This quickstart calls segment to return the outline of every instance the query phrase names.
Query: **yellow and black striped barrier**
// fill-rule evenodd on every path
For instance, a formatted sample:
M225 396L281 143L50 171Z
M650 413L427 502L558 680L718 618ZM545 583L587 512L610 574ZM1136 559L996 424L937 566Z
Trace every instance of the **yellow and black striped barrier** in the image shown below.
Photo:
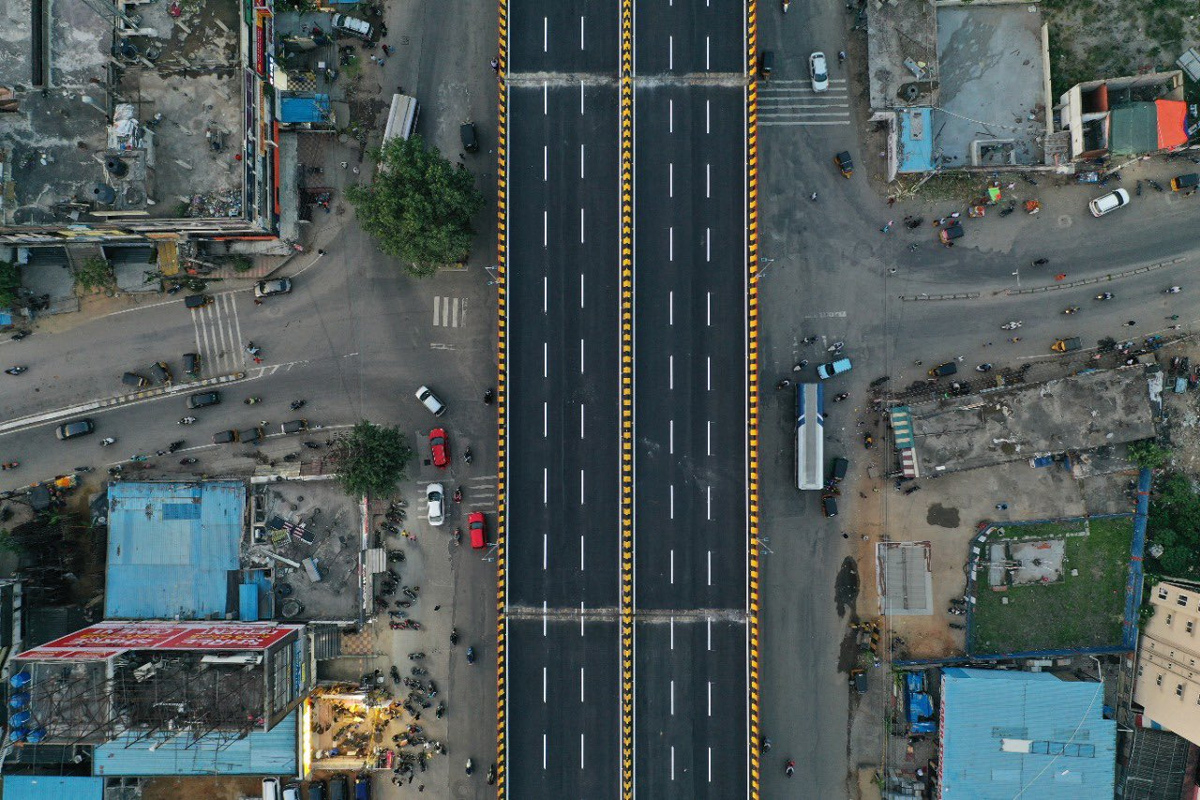
M758 545L760 504L759 455L760 399L758 333L759 313L757 276L759 263L758 168L757 5L756 0L749 0L747 7L747 93L746 97L747 175L747 223L748 241L747 264L748 296L747 300L749 421L747 457L748 469L748 591L749 661L748 665L749 739L747 743L750 752L749 797L753 800L761 798L761 762L758 744L761 729L760 684L760 566Z
M634 667L633 522L634 516L633 313L633 99L633 0L621 0L620 128L621 132L621 259L620 272L621 322L620 410L621 418L621 650L622 796L627 800L634 800Z
M508 0L498 0L498 124L497 147L497 273L496 278L498 322L497 359L497 426L497 501L498 505L496 562L497 566L497 757L497 798L504 800L507 788L506 735L506 535L507 407L506 403L507 371L506 355L507 341L506 277L507 257L507 79Z

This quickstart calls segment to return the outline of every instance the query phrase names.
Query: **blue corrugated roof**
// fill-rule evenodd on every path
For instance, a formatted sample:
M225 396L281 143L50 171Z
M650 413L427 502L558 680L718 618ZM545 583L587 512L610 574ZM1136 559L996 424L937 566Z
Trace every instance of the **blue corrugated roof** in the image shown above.
M933 135L932 109L928 108L907 108L898 112L899 128L897 140L898 173L913 173L930 171L935 168L932 145Z
M109 487L109 525L105 614L107 619L199 619L215 614L222 617L229 607L228 572L238 568L238 551L245 513L245 487L237 481L196 483L116 483Z
M58 800L102 800L104 778L94 777L40 776L5 775L3 779L3 800L44 800L49 797Z
M172 775L191 776L217 774L298 776L298 711L293 711L268 732L256 731L226 746L222 740L210 734L195 745L186 734L170 733L137 741L137 734L128 733L94 749L93 771L96 776L141 776Z
M1115 775L1116 722L1102 718L1103 683L1062 681L1047 673L947 668L942 675L942 800L1010 800L1018 795L1039 800L1075 800L1113 796Z

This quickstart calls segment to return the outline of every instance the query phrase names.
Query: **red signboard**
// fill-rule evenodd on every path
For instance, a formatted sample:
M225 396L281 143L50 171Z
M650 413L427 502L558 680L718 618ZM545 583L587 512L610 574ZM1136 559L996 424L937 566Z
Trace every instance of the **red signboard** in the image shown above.
M129 622L109 621L96 624L20 654L18 659L35 660L103 660L129 650L266 650L302 626L219 622Z

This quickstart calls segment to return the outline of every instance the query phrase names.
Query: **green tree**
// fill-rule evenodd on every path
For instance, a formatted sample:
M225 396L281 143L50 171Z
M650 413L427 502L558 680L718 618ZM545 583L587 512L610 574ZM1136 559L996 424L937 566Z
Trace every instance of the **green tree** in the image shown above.
M20 280L19 269L15 264L0 260L0 308L12 309L18 302L18 291L20 287Z
M1170 456L1170 451L1151 438L1130 443L1128 450L1130 459L1140 467L1154 469L1163 467Z
M414 136L409 139L393 138L375 153L380 165L369 185L348 188L347 197L355 206L358 218L364 229L375 238L384 252L407 262L406 269L415 276L431 275L439 265L463 261L467 258L474 233L470 220L484 205L483 195L475 186L475 178L470 172L449 162L436 148L426 148L420 136Z
M111 288L115 286L115 277L110 263L105 259L98 257L90 257L75 271L75 279L76 285L87 291Z
M395 489L396 484L404 478L406 468L414 455L405 436L398 427L386 427L373 424L364 420L356 424L348 436L338 441L332 449L331 458L334 463L339 484L351 496L371 495L378 496L390 496Z

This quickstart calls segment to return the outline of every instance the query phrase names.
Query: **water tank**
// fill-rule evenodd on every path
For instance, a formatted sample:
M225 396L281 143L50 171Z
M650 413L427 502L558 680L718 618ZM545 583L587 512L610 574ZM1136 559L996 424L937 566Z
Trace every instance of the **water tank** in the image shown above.
M10 697L9 704L10 708L15 709L20 709L24 707L29 703L30 697L29 692L20 691L15 693Z
M31 673L26 670L23 670L10 676L10 685L14 688L20 689L28 685L32 680Z
M101 204L111 204L115 199L116 195L114 190L105 184L95 183L91 189L89 195L90 199Z
M105 168L113 177L122 177L126 175L128 171L128 166L124 160L116 156L111 155L106 157L105 162Z
M21 727L31 720L31 714L27 709L14 714L9 719L9 724L13 727Z

